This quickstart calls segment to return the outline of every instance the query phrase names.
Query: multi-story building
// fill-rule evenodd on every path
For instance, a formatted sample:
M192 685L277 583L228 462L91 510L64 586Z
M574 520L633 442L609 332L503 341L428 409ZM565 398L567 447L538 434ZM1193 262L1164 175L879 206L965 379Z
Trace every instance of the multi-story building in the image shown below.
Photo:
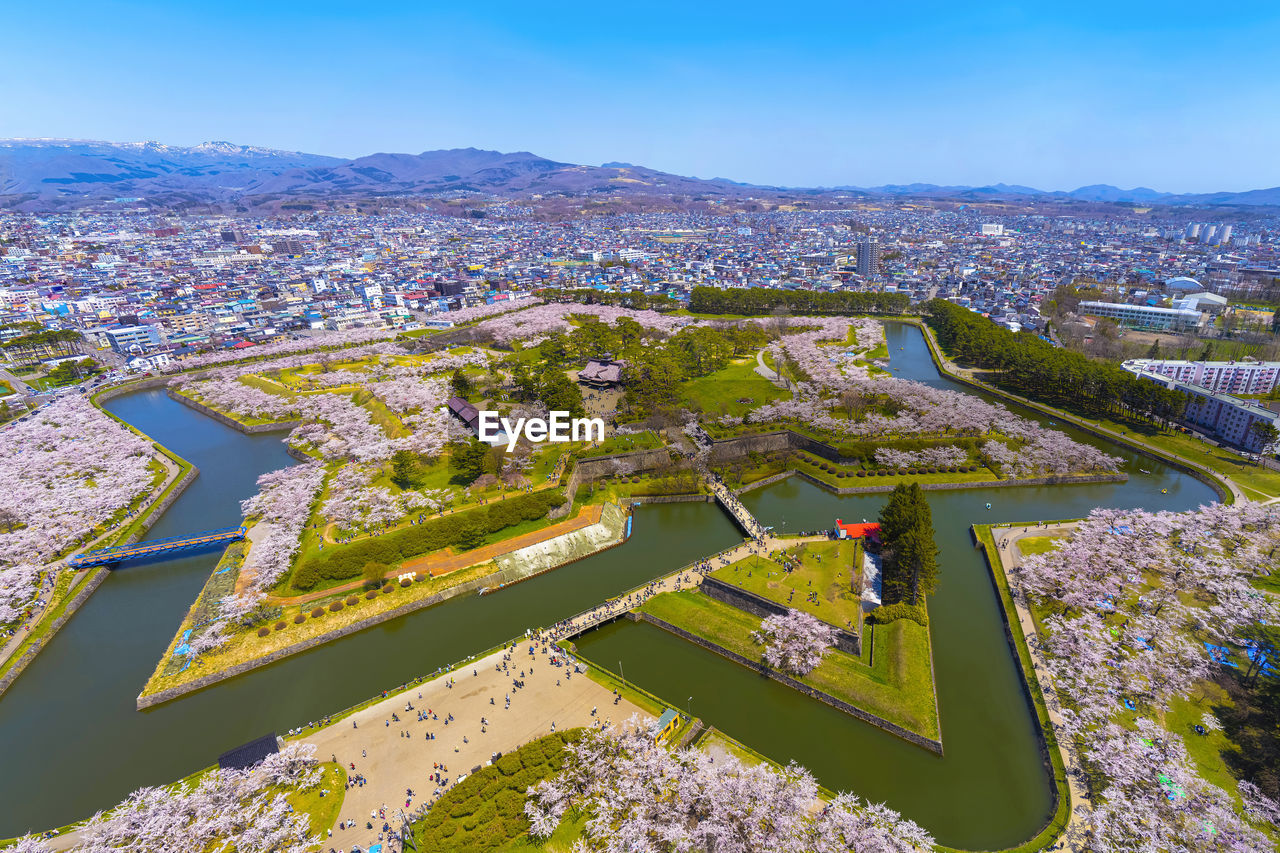
M861 237L857 243L857 273L865 278L875 277L879 272L880 254L880 245L878 239L874 237Z
M1248 401L1193 384L1168 378L1152 372L1134 371L1138 376L1182 392L1188 396L1188 404L1182 420L1206 430L1222 441L1254 451L1268 450L1253 424L1264 423L1280 429L1280 412L1275 412Z
M1186 309L1178 309L1120 303L1111 303L1092 301L1082 301L1079 305L1079 313L1087 315L1111 319L1122 325L1138 328L1147 328L1177 330L1196 329L1204 322L1203 314L1198 311Z
M1148 373L1199 386L1214 392L1237 394L1265 394L1275 389L1280 382L1280 361L1260 362L1159 360L1136 359L1124 362L1124 368L1139 374Z
M111 347L116 353L127 354L136 350L147 351L159 347L162 341L160 333L156 326L148 325L139 325L114 328L107 328L102 331L108 339Z

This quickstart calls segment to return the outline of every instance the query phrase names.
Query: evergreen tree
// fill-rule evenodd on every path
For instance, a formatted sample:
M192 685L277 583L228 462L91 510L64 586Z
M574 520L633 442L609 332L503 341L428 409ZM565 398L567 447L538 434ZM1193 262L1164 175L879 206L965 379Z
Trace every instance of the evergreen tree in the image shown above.
M450 383L455 395L465 398L472 390L472 383L460 368L455 370L451 377Z
M484 467L488 452L488 446L474 439L468 441L451 442L449 446L450 454L450 468L452 472L451 482L461 485L469 485L484 473Z
M409 489L415 482L417 470L417 464L414 455L408 451L403 449L396 452L391 459L392 474L390 479L398 487L403 490Z

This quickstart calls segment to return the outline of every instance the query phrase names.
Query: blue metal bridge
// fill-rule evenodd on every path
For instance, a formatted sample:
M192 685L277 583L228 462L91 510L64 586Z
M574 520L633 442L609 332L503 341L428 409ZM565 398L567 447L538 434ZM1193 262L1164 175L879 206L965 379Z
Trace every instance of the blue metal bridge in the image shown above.
M67 560L68 565L77 569L110 564L141 558L197 550L244 539L246 534L246 528L238 526L212 530L193 536L168 538L141 542L130 545L98 549L73 556Z

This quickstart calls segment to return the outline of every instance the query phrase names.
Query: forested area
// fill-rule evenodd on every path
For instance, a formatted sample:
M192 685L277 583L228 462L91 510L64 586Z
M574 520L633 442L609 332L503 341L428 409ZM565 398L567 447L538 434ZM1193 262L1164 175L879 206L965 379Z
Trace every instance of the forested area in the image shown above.
M1032 398L1090 415L1126 414L1164 424L1181 416L1186 409L1186 395L1133 375L1117 364L1092 360L1081 354L1057 347L1031 333L1010 331L967 309L945 300L934 299L927 304L927 321L945 351L953 359L997 372L992 379L994 384Z
M753 288L724 289L712 287L695 287L692 292L689 307L693 313L732 314L747 316L768 314L777 309L784 309L796 314L848 316L866 314L904 314L909 307L910 299L907 294L845 291L831 292Z

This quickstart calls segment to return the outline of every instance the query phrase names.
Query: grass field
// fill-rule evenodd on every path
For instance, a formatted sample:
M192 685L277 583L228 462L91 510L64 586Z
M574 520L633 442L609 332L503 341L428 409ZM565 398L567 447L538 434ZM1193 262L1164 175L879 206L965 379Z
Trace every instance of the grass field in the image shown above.
M582 458L589 458L602 455L631 452L650 449L654 449L664 446L662 441L652 430L645 430L639 433L620 435L612 435L596 446L579 451L576 455Z
M1023 555L1034 555L1043 554L1053 550L1058 546L1058 537L1045 537L1025 537L1017 541L1017 546Z
M1280 496L1280 472L1264 468L1227 449L1210 445L1193 435L1161 432L1151 425L1144 423L1097 420L1101 426L1124 433L1131 437L1220 472L1230 478L1249 493L1250 497L1256 500L1265 500Z
M776 602L811 614L824 621L856 631L862 619L861 584L861 544L857 539L834 542L804 543L782 552L790 559L799 561L799 567L788 571L777 561L754 555L713 572L710 577L735 585ZM808 597L811 592L817 593L815 601L810 601Z
M935 703L928 629L907 619L874 628L874 653L871 665L838 650L830 650L816 669L797 680L920 735L937 740L940 733ZM752 660L760 660L761 648L750 635L759 628L760 618L721 603L695 590L658 595L641 606L640 610ZM870 637L871 628L863 634Z
M755 372L756 363L755 356L735 361L727 367L706 376L683 383L680 390L680 400L686 406L699 408L709 415L723 415L742 416L754 408L767 403L790 398L790 393L777 388L771 383ZM739 400L749 400L745 404Z

